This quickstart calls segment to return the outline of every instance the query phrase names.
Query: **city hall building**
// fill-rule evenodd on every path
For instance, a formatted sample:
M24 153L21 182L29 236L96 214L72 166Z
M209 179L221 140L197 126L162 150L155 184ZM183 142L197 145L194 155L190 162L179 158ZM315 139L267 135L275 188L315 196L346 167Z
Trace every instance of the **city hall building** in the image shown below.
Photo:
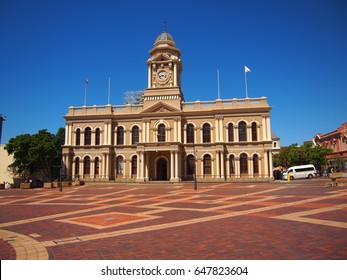
M154 48L149 51L150 56L147 61L148 73L148 86L137 104L71 107L65 116L66 122L65 144L63 148L64 173L66 177L73 178L78 177L86 181L146 182L155 180L174 182L193 180L195 174L198 181L268 180L272 177L272 160L273 142L271 138L270 108L266 97L222 100L186 102L181 87L182 63L179 50L170 34L165 31L155 40Z

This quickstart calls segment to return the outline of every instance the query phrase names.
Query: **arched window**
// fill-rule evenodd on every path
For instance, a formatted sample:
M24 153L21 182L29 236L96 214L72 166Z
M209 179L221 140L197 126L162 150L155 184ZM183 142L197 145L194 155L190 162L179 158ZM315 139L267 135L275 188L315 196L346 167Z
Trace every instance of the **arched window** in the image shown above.
M97 128L95 131L95 145L100 145L100 128Z
M240 156L240 173L243 174L248 174L248 158L247 154L243 153Z
M80 144L81 130L78 128L76 131L76 146L79 146Z
M246 123L243 121L239 123L238 127L239 137L239 141L247 141L247 132Z
M235 159L234 155L230 155L229 160L229 172L230 174L234 174L235 172Z
M187 175L191 175L190 176L194 174L195 172L195 157L192 155L188 155L187 158Z
M252 134L252 141L257 141L258 137L257 136L257 125L254 121L251 126Z
M86 175L90 175L90 171L91 161L89 156L86 156L84 159L84 176Z
M164 124L160 124L158 127L158 142L165 142L165 126Z
M124 160L122 156L118 156L116 159L116 173L117 175L125 173L124 172Z
M75 177L79 177L80 175L80 158L76 157L78 158L75 158Z
M137 156L133 156L132 159L131 163L132 165L132 173L130 174L134 175L137 175Z
M117 128L117 145L124 145L124 128L121 126Z
M132 144L135 144L139 142L139 128L138 126L134 126L132 129Z
M210 171L212 171L211 164L211 156L209 155L205 155L203 159L204 175L209 175L213 172Z
M229 142L233 142L234 140L234 128L232 123L229 123L228 126L228 140Z
M92 128L88 127L85 129L84 136L84 145L91 145L91 129Z
M211 141L211 132L210 125L207 123L206 122L203 126L203 143L210 143Z
M100 165L100 161L98 157L97 156L94 160L94 172L95 176L98 176L99 174Z
M194 125L192 124L188 124L186 128L186 142L189 143L194 143Z
M259 159L258 155L254 154L256 155L253 155L253 173L255 174L259 174Z

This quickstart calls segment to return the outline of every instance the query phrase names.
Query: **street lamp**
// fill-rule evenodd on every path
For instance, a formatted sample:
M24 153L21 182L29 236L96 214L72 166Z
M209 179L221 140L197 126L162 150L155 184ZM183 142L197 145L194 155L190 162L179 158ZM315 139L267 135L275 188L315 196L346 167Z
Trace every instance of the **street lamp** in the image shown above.
M62 192L62 181L63 165L63 153L62 156L60 164L60 171L59 186L59 191Z
M197 190L197 180L196 173L197 169L196 164L197 166L197 160L195 152L195 148L194 151L194 190Z

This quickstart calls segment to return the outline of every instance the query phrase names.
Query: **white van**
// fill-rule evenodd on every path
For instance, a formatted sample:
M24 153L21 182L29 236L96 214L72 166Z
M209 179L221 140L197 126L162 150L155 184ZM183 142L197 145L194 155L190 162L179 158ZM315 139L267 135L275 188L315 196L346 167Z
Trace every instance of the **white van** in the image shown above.
M292 180L302 178L308 178L310 179L315 177L317 173L315 168L313 164L311 164L307 165L295 166L289 168L285 171L283 173L283 180L287 180L288 172L290 175L290 179Z

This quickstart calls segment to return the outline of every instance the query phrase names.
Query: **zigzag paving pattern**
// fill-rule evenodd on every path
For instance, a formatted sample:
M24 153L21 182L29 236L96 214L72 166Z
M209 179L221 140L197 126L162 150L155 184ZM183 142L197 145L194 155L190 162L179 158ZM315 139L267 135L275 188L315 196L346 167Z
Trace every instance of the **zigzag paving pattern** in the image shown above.
M56 189L4 190L0 192L0 259L347 259L347 181L340 184L338 188L325 188L322 180L306 180L289 183L279 182L252 184L241 183L199 184L198 190L194 191L192 183L172 184L93 184L79 187L67 188L60 192Z

